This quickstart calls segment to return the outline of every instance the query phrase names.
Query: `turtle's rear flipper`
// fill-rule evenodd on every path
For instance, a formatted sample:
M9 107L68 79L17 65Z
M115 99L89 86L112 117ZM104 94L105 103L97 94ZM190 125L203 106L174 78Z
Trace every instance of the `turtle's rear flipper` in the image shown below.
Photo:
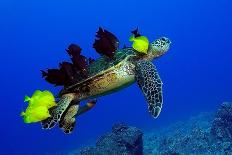
M88 111L94 107L96 105L97 101L98 100L95 99L88 101L89 102L85 105L80 107L76 115L78 116Z
M144 95L148 103L148 109L152 116L156 118L158 117L161 111L163 101L162 92L162 82L155 67L153 63L149 61L142 60L142 61L137 62L135 70L136 70L136 80Z
M79 105L79 101L74 101L73 100L72 105L70 105L62 116L61 120L59 122L59 127L65 132L63 133L70 134L72 132L75 126L75 116L78 116L88 111L94 107L97 101L98 100L93 100L89 101L86 105L80 107Z
M66 94L62 96L60 100L57 104L57 106L49 110L51 117L47 118L47 119L42 121L41 124L43 129L49 129L54 127L58 121L60 121L61 118L63 114L68 107L72 101L73 100L74 100L75 95L73 94Z
M65 132L63 133L69 134L73 131L75 124L75 115L76 115L79 108L79 101L78 104L74 104L70 105L63 115L60 121L59 122L59 127Z

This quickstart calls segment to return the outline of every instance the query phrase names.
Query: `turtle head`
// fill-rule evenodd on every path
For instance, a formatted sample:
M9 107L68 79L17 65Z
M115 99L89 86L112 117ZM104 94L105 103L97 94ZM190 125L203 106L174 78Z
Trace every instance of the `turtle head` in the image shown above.
M149 45L148 56L151 59L153 59L161 56L166 53L169 49L171 42L168 38L164 37L162 37L158 39L153 42Z

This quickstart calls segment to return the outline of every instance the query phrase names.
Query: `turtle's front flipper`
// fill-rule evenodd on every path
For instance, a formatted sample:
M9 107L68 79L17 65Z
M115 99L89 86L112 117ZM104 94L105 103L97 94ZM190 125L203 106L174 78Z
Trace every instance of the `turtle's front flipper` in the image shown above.
M161 111L163 99L162 96L162 82L155 67L153 63L149 61L141 60L143 61L138 61L136 64L135 70L136 72L136 80L144 95L148 103L148 109L152 116L156 118L158 117Z
M72 103L67 109L62 116L59 122L59 127L65 132L63 133L69 134L73 131L76 121L75 116L78 116L88 111L94 107L97 101L96 100L92 100L87 103L86 105L82 106L79 105L79 101L77 100L78 101L73 101Z
M45 120L44 120L41 122L43 130L44 129L49 129L55 126L58 121L60 121L61 117L72 101L73 99L74 101L75 95L76 94L66 94L62 96L60 100L57 104L57 106L53 108L50 110L49 110L51 117L50 117Z

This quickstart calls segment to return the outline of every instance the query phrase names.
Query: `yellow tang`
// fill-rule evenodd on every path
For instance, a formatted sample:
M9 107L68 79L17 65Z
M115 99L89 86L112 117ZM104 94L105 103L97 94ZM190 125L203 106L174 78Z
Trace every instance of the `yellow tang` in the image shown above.
M29 102L29 106L46 106L48 108L52 108L50 107L56 106L55 98L54 97L52 93L48 91L43 91L43 92L39 90L36 90L33 94L31 98L27 96L25 96L25 98L24 102Z
M36 90L33 94L31 98L29 96L25 96L25 98L24 102L29 102L29 104L26 110L26 111L21 113L21 117L22 115L25 123L29 123L38 122L43 120L49 117L50 117L49 110L47 110L56 105L55 99L52 93L48 91L44 91Z
M136 37L133 35L132 35L129 40L129 41L133 42L132 47L137 51L144 54L147 54L148 49L149 45L149 42L147 37L143 36Z
M32 123L41 121L46 119L51 116L49 113L48 108L44 106L40 106L32 108L27 108L26 111L21 113L21 116L23 116L23 119L25 123Z

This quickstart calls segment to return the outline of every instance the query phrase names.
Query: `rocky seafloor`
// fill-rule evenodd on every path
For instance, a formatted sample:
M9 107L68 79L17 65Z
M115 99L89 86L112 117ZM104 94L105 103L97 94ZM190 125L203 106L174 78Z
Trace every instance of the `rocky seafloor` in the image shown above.
M184 122L179 122L172 125L161 130L153 132L144 133L139 129L135 127L132 127L122 123L116 124L112 127L112 132L108 133L104 135L99 138L94 146L85 147L78 151L69 154L82 155L187 155L191 154L195 155L201 154L212 155L216 154L221 155L232 155L232 103L223 103L220 107L216 113L203 113Z

